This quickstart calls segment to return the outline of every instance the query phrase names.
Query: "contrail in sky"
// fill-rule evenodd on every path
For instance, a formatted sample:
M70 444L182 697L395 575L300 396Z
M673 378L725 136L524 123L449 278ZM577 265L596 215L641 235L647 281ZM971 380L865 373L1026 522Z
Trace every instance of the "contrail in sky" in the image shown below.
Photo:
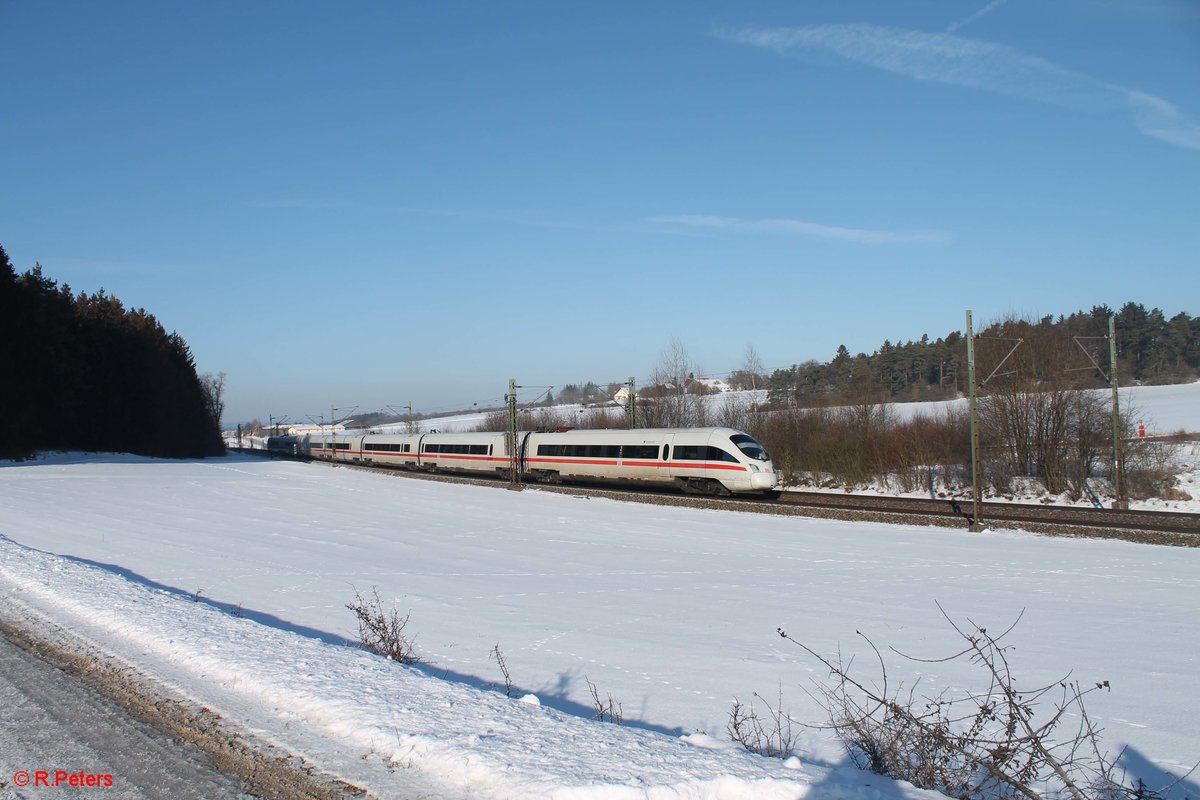
M1134 125L1146 135L1186 149L1200 150L1200 124L1169 101L1139 90L1102 81L1010 46L950 33L935 33L862 24L831 24L785 28L749 26L720 29L713 34L728 41L784 53L807 50L830 52L848 60L921 81L969 87L1059 106L1090 111L1120 111L1130 117ZM981 15L1005 0L995 0L973 17Z
M1007 0L993 0L983 8L963 19L953 23L946 28L947 32L953 32L965 25L971 23L989 13L1009 1Z

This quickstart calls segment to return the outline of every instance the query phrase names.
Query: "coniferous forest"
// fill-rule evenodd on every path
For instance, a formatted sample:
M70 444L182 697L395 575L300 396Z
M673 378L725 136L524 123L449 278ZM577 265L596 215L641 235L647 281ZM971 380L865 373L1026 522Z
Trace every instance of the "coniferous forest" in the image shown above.
M1046 316L1039 320L1009 319L975 328L977 381L983 382L997 366L1009 371L1014 367L1031 386L1064 385L1100 387L1106 385L1100 366L1106 374L1109 364L1107 337L1109 318L1114 316L1118 376L1121 386L1184 383L1200 379L1200 318L1181 312L1169 318L1158 308L1147 310L1142 304L1127 302L1116 312L1104 305L1058 317ZM772 403L811 406L869 402L894 402L949 399L966 393L967 366L966 339L960 330L933 341L927 336L903 343L884 342L873 354L851 355L843 345L829 362L809 361L773 372L766 383Z
M18 276L4 249L0 247L0 440L0 457L24 457L41 450L115 451L162 457L201 457L223 453L219 424L221 412L221 379L198 375L190 349L180 334L169 332L145 309L127 310L120 300L103 292L77 294L43 274L40 265Z

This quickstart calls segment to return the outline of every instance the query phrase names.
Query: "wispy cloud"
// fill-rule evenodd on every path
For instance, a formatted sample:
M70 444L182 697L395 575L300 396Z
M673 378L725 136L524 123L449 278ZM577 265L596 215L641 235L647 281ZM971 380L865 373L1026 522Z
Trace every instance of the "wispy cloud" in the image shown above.
M947 32L953 32L962 27L975 21L996 9L1007 2L1009 0L993 0L985 6L974 13L964 18L953 23L947 27Z
M297 210L365 210L398 215L436 217L537 228L609 233L660 234L689 236L706 235L716 230L743 232L763 232L843 241L872 245L899 244L945 244L953 237L944 231L892 231L834 226L796 219L764 219L752 220L708 215L688 214L655 216L636 222L619 223L583 222L532 214L376 205L343 201L290 199L261 202L258 207Z
M933 33L859 24L783 28L747 27L717 30L716 35L730 41L784 53L801 50L819 50L917 80L969 87L1059 106L1096 110L1120 110L1129 114L1136 127L1148 136L1188 149L1200 149L1200 125L1168 101L1143 92L1107 83L1009 46L945 33ZM995 6L994 2L979 14Z
M698 229L722 230L740 232L766 232L843 241L873 245L896 244L945 244L952 238L949 233L938 231L892 231L832 226L804 220L788 219L770 219L746 220L737 218L707 215L669 215L649 218L647 222Z

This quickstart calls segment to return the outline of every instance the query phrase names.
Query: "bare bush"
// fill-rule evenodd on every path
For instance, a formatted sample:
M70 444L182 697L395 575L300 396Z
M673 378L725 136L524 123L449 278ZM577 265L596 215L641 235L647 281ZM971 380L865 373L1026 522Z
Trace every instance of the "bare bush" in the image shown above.
M1158 795L1116 777L1115 761L1101 750L1099 730L1088 715L1084 701L1089 694L1111 690L1107 681L1085 683L1067 678L1035 689L1018 689L1009 660L1012 647L1002 642L1021 619L997 635L970 621L967 627L956 622L938 607L965 645L957 652L942 658L923 659L893 651L911 661L936 664L966 659L983 673L980 687L959 692L917 696L914 690L891 685L881 653L870 639L863 637L877 658L878 676L862 682L851 673L852 661L822 655L778 629L779 635L798 646L829 670L830 684L818 688L828 719L827 727L839 737L853 761L862 768L964 800L1032 800L1068 796L1076 800L1113 800Z
M756 703L752 700L748 707L735 698L729 714L727 729L731 739L751 752L770 757L786 758L796 753L799 727L782 708L782 688L780 688L775 707L755 692L754 698L762 703L766 711L760 717Z
M602 700L597 686L585 675L585 680L589 688L595 711L595 719L599 721L608 722L619 725L623 723L623 705L615 701L611 694L607 694L607 700Z
M354 602L345 605L357 616L360 645L365 649L404 664L414 664L422 661L415 651L415 637L405 633L411 615L400 617L394 605L389 609L384 609L376 588L372 588L371 597L365 597L356 589Z
M1127 496L1132 499L1146 499L1152 497L1161 497L1175 485L1176 480L1172 465L1178 453L1178 447L1168 442L1156 442L1130 437L1126 442L1124 449L1124 486Z

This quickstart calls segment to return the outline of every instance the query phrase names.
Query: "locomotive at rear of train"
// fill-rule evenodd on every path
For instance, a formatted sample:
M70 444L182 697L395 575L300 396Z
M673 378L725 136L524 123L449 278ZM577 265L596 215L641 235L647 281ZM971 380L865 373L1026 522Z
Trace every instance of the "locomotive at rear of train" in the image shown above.
M523 480L544 482L589 481L675 486L689 493L718 495L735 494L773 494L778 488L778 478L767 451L749 434L730 428L698 428L694 429L572 430L549 432L520 432L517 437L516 467ZM407 434L321 435L274 437L267 442L270 450L323 460L509 477L514 461L504 432Z

